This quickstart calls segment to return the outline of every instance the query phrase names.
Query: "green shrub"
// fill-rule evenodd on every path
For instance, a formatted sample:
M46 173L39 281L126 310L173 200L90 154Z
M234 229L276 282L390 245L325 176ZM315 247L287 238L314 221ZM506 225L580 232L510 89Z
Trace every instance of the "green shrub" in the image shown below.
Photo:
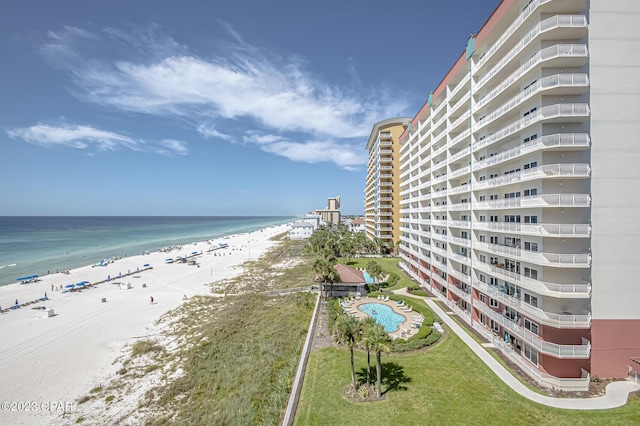
M392 352L404 352L417 350L426 347L430 346L439 341L440 335L437 331L433 330L429 327L423 326L420 330L421 332L423 328L429 333L423 338L419 338L420 334L419 332L408 340L399 339L392 341L392 344L390 346Z
M343 313L338 300L339 299L332 299L327 301L328 324L327 326L330 333L332 333L334 324L339 314Z

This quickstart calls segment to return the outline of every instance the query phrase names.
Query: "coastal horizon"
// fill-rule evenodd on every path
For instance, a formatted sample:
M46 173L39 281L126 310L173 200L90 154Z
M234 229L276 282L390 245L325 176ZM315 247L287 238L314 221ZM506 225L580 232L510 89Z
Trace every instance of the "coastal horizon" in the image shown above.
M107 258L138 255L146 251L155 251L167 246L184 244L218 238L242 232L252 232L267 225L285 223L294 220L296 216L122 216L0 216L0 287L16 283L17 278L33 275L44 275L97 263Z

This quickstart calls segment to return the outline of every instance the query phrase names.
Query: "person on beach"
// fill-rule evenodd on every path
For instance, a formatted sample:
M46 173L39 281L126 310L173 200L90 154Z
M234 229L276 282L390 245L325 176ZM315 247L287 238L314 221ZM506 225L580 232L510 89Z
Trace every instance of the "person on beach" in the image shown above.
M150 298L150 304L153 304L154 303L154 299L152 295Z

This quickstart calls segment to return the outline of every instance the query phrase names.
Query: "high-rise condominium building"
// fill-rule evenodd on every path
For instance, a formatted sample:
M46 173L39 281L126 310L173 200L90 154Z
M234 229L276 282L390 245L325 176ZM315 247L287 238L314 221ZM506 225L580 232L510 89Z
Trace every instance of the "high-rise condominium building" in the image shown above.
M591 377L627 377L632 357L640 357L640 265L634 248L640 235L640 200L634 195L640 183L640 143L640 37L640 0L503 0L436 88L401 137L402 267L416 280L442 299L452 311L492 342L521 369L543 385L568 390L587 389Z
M412 119L403 117L384 120L379 122L374 125L366 147L369 152L365 190L365 212L366 234L369 239L379 238L388 248L393 248L400 238L400 201L399 197L400 189L400 170L399 153L400 149L399 138L407 123Z

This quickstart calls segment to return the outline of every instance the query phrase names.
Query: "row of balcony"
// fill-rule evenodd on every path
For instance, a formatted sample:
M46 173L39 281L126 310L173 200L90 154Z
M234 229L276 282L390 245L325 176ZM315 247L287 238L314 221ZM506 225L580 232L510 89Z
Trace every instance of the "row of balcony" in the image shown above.
M587 25L586 17L582 15L556 15L538 23L535 27L522 37L518 43L495 65L478 81L476 88L478 89L483 86L501 71L524 50L526 46L533 42L541 33L562 27L569 28L573 28L577 27L586 29Z

